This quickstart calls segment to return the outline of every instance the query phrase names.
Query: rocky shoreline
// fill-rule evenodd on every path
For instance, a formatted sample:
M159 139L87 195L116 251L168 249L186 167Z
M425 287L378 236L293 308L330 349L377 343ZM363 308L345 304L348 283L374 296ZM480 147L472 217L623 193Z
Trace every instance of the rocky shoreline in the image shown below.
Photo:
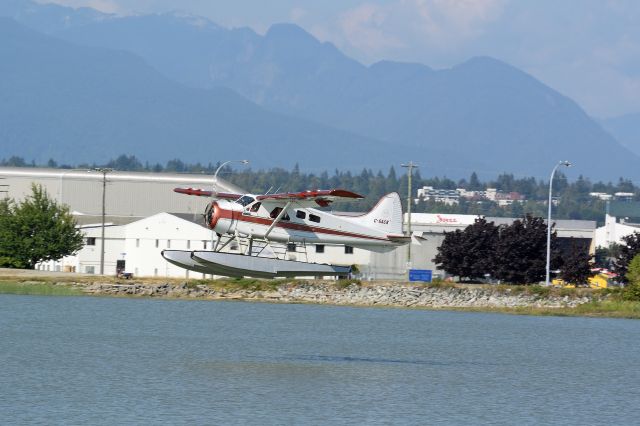
M217 300L240 300L291 303L306 303L343 305L436 308L476 308L480 309L527 308L572 308L596 300L595 296L589 292L562 295L549 292L538 294L520 290L474 286L429 286L389 283L341 286L330 283L310 283L304 282L286 283L270 289L234 288L220 288L204 284L140 283L119 283L96 282L92 283L77 283L73 285L88 294L110 296L125 296L179 298Z

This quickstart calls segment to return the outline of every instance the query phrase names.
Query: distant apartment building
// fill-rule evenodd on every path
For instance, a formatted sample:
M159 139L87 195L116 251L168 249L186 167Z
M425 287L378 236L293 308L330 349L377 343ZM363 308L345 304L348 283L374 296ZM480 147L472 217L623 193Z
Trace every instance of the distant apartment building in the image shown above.
M589 195L593 198L597 198L604 201L609 201L613 199L613 196L610 194L599 192L591 192Z
M604 201L613 201L611 200L629 202L633 201L635 194L630 192L617 192L613 194L614 195L600 192L591 192L589 195L594 198L597 198Z
M417 194L418 200L428 200L443 203L447 205L452 205L459 204L459 200L461 196L461 189L450 190L444 189L436 189L430 186L425 186L417 190Z
M417 190L417 194L418 200L425 200L439 202L448 205L452 205L459 204L461 198L471 201L492 201L501 206L506 206L516 202L521 202L525 200L524 196L517 192L506 192L500 191L495 188L488 188L484 191L469 191L462 188L458 188L454 190L441 189L437 189L430 186L425 186Z
M614 193L614 198L619 201L622 201L629 202L633 201L634 195L634 193L626 192L618 192Z

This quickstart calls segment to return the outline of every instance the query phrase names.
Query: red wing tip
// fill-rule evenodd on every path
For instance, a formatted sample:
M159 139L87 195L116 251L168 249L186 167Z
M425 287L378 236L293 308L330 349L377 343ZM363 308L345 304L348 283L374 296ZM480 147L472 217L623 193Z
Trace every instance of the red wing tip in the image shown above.
M202 196L210 196L212 195L212 191L195 188L174 188L174 192L183 194L187 195Z
M242 195L232 193L216 192L209 190L200 189L196 188L174 188L174 192L183 194L188 195L196 196L213 197L234 200L238 199Z
M355 193L354 192L342 189L334 189L329 191L330 193L329 195L348 198L362 199L366 197L359 194Z

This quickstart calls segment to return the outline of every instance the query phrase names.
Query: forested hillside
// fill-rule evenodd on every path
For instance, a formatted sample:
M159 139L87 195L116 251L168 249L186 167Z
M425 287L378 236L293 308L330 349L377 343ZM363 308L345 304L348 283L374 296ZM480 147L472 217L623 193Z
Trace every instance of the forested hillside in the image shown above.
M336 169L319 173L302 172L297 165L291 170L279 168L256 170L249 168L233 168L226 166L219 171L218 176L227 180L251 193L298 191L313 189L343 188L359 193L367 198L355 202L335 203L330 207L335 210L360 211L370 209L382 195L395 190L406 201L408 182L405 170L392 167L387 171L364 169L358 174ZM459 204L453 205L421 200L414 205L413 212L474 214L501 217L522 217L525 213L546 217L549 182L530 177L517 177L512 174L502 174L491 180L481 181L475 172L469 178L456 180L446 177L423 177L418 169L412 176L413 199L418 188L429 186L438 189L451 189L482 190L493 188L506 193L516 192L524 196L527 200L502 207L491 201L470 201L462 199ZM595 182L583 177L571 181L559 171L554 180L554 198L558 198L558 205L554 212L554 217L568 219L596 220L603 223L606 206L605 201L590 196L591 191L612 194L617 192L634 193L634 199L630 202L612 202L610 208L613 215L626 216L640 218L640 186L636 186L632 181L620 178L617 182ZM58 165L53 159L43 167L77 168L110 167L116 170L158 172L214 174L220 163L191 164L175 159L163 164L143 163L133 156L121 156L104 164ZM29 164L19 156L0 161L0 166L37 167L34 163Z

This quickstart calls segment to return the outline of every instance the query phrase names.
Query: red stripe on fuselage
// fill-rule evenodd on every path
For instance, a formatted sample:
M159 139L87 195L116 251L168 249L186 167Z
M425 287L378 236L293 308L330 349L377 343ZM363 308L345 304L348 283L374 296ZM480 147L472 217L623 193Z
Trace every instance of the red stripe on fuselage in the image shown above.
M390 240L386 238L375 237L367 235L353 233L326 228L311 226L305 224L293 223L286 221L281 221L276 224L276 227L313 233L320 233L333 235L346 236L350 237L390 242ZM229 219L268 226L272 224L273 220L262 217L243 215L242 212L223 209L221 209L220 218Z

